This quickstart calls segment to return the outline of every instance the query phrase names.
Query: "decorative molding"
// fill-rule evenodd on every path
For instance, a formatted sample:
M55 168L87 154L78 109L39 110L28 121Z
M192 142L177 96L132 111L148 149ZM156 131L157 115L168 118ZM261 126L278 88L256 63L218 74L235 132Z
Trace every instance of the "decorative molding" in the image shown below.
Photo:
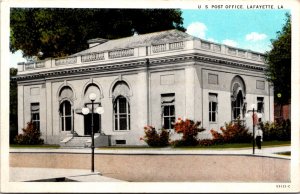
M87 74L91 72L99 72L97 73L110 72L123 71L125 70L130 71L136 69L145 68L149 65L149 67L153 67L166 64L166 65L170 65L176 63L180 63L189 61L194 62L200 61L201 62L219 65L223 65L229 67L236 67L253 71L264 71L267 66L263 65L253 64L249 62L245 62L230 60L223 58L217 58L209 56L202 56L198 54L190 54L186 55L179 55L171 57L154 58L149 60L149 64L148 65L146 59L138 61L133 61L125 63L104 64L84 67L69 68L67 69L47 71L48 72L30 73L21 75L17 75L14 79L18 81L28 80L32 80L40 78L44 78L55 77L59 76L66 75Z

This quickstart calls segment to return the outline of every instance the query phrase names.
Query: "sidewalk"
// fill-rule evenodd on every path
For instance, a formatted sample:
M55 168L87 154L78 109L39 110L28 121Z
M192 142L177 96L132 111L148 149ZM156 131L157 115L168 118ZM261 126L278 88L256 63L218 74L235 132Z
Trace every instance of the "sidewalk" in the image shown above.
M95 149L95 154L115 154L138 155L144 154L151 155L161 155L159 154L166 155L199 155L203 154L207 155L211 154L216 155L222 155L226 154L233 155L253 155L253 151L252 148L236 148L214 149L206 149L172 148L144 148L146 149L138 148L139 149L131 148L115 148L101 148ZM66 153L91 153L91 148L73 149L39 149L27 148L25 149L10 149L11 153ZM265 156L283 158L290 158L290 156L286 156L275 154L275 153L291 151L291 146L279 146L277 147L264 147L260 150L255 147L255 155L261 156Z
M58 181L77 182L121 182L121 180L103 176L98 172L93 173L89 170L68 169L46 168L42 168L14 167L10 167L9 174L10 182L16 182L37 181L54 182Z

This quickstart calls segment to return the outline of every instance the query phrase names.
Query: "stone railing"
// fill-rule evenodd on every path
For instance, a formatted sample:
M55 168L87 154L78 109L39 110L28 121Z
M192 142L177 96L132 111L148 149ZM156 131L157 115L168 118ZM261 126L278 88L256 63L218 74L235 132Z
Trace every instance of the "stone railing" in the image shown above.
M70 57L55 59L55 65L63 65L72 64L76 64L77 62L77 58L76 56L74 57Z
M104 54L103 52L101 53L92 53L84 55L81 56L81 62L86 62L95 61L102 60L106 59L104 58Z
M38 68L44 68L45 66L45 61L38 61L40 62L36 62L35 67Z
M153 45L152 48L152 52L155 53L162 52L166 51L166 44L162 44L158 45Z
M31 63L33 62L29 63L25 63L25 70L28 70L35 69L35 63Z
M211 43L205 41L201 41L201 48L210 50L212 48L210 47Z
M111 50L99 52L87 53L75 56L64 57L64 58L49 59L37 62L23 63L18 66L19 71L24 71L42 68L55 68L56 66L73 65L77 65L90 62L99 62L126 57L140 57L150 55L154 55L157 53L179 50L189 49L199 49L220 54L243 58L257 61L264 62L264 55L260 53L254 52L248 50L240 49L212 42L199 39L197 40L183 41L173 42L162 44L152 45L150 47L127 48L125 49Z
M184 47L184 42L183 41L179 42L169 43L169 48L170 50L174 50L183 49Z
M221 52L221 45L213 44L212 45L212 50L217 52Z
M185 42L181 41L180 42L176 42L163 44L156 45L152 45L152 52L155 53L164 52L170 50L175 50L184 49L185 47Z
M234 56L251 59L253 60L260 61L265 61L264 55L262 54L246 50L235 48L229 46L213 43L208 41L200 40L200 46L198 46L198 48L211 51L222 53L229 55Z
M130 49L125 49L113 51L108 52L108 57L109 59L118 58L125 57L134 56L134 49L132 48Z

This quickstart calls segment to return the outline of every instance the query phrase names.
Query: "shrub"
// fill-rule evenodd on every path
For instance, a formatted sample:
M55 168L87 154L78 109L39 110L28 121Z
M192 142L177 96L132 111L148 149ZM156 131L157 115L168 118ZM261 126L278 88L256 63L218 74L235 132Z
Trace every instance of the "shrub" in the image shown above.
M202 139L199 141L199 145L202 146L211 146L217 144L215 143L217 142L212 139Z
M169 145L170 144L169 141L170 132L168 130L164 129L162 129L158 132L154 127L150 126L146 126L145 128L144 126L145 134L144 138L141 138L141 140L143 140L151 147L165 147Z
M198 145L199 141L197 135L198 137L198 133L204 131L205 129L201 127L198 127L202 124L201 123L200 121L195 122L192 120L187 119L184 121L180 119L182 118L178 118L178 120L175 124L174 126L175 132L184 134L182 135L182 140L178 140L173 143L176 146L193 146Z
M263 131L263 139L266 141L275 140L282 141L291 140L291 125L290 120L285 120L279 119L274 122L270 122L260 123L261 128Z
M225 123L225 128L223 127L220 128L221 132L221 133L218 132L212 129L211 132L214 141L219 144L222 143L240 143L251 142L252 140L252 136L249 132L245 125L239 119L235 122Z
M34 145L43 144L44 142L44 140L40 138L41 136L41 134L39 130L34 126L32 122L28 122L26 128L22 128L23 134L20 134L15 137L15 143L25 145Z

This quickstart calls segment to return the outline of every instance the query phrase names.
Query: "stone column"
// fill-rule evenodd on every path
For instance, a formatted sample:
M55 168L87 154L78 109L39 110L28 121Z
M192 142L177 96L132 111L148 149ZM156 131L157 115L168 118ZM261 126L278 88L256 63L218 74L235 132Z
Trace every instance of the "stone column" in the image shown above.
M188 118L194 120L195 118L195 70L194 66L189 66L185 68L185 91L186 109L185 114L186 118Z

